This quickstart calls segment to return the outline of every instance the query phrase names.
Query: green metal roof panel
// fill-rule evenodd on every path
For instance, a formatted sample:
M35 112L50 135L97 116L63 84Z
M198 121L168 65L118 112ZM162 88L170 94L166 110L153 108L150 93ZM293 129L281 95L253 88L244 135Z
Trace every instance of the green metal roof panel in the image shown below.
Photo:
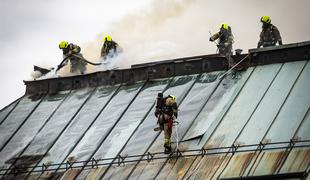
M228 73L223 79L219 78L220 71L216 72L188 75L164 79L154 79L133 84L104 86L72 90L70 94L43 96L39 94L33 97L40 100L34 101L25 96L0 112L1 122L0 129L3 151L0 152L1 161L3 168L14 167L14 171L35 170L31 173L27 173L13 178L28 178L32 179L55 178L100 179L177 179L255 178L281 175L294 178L308 174L310 159L309 107L310 100L308 94L310 90L309 81L310 69L309 60L302 61L301 57L308 57L307 50L308 44L295 44L291 45L256 51L250 57L254 64L272 64L247 68L244 72ZM179 106L179 134L181 156L163 154L163 133L152 131L157 126L154 111L154 103L157 93L164 91L165 95L171 94L176 95ZM83 86L84 80L78 81L80 77L74 77L75 81L68 78L63 82L53 78L52 83L30 82L28 94L38 89L55 91L72 87ZM117 78L117 82L123 82L126 74L139 79L145 77L135 77L143 71L129 72L119 71L101 74L97 74L96 78ZM192 60L184 63L171 62L167 64L172 70L185 71L179 74L190 74ZM212 63L198 60L192 63L199 68L192 72L206 72ZM166 74L165 64L156 68ZM143 69L149 72L155 68L151 65ZM289 62L295 55L299 56L296 62ZM223 67L222 60L213 65ZM31 169L28 165L44 165ZM0 168L0 172L14 172ZM105 79L101 79L99 83L107 83ZM85 86L94 84L91 82L86 82ZM60 87L62 83L69 83L64 87ZM42 87L46 84L54 87ZM176 147L175 139L172 147ZM292 53L286 57L288 51ZM89 162L80 162L82 159Z

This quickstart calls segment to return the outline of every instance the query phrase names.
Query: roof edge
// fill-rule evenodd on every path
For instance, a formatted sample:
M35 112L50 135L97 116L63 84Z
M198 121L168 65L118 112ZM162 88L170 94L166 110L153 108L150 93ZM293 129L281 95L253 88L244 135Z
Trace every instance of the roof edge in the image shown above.
M48 79L31 81L24 81L26 88L26 94L44 94L48 93L51 94L56 93L59 91L89 87L94 87L102 85L127 84L131 84L137 81L164 78L183 75L197 74L223 70L228 70L228 64L226 59L227 58L212 54L213 55L204 55L161 61L133 65L130 69L103 71L96 72L84 75ZM310 41L279 46L256 49L250 49L249 54L235 55L233 57L237 62L246 57L244 64L246 66L253 66L288 62L305 60L310 58Z

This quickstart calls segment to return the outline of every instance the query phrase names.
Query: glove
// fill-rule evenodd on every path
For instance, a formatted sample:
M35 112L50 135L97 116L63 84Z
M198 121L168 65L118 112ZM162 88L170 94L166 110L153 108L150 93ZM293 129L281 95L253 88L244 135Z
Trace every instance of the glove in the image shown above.
M224 44L225 47L228 47L229 45L228 41L227 43L226 41Z
M209 41L213 42L214 41L210 36Z
M262 44L260 42L257 44L257 48L260 48Z
M280 40L278 41L279 45L282 45L282 40Z

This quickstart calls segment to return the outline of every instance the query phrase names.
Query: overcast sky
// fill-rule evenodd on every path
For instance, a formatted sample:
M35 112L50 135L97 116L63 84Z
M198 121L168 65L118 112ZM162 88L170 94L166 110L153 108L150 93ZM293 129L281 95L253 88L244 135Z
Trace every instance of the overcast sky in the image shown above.
M110 1L104 0L0 0L0 81L1 85L0 92L0 109L24 94L25 90L23 80L30 80L33 65L50 66L56 66L62 59L62 55L57 45L62 39L80 45L84 56L93 61L98 61L103 36L108 33L123 47L124 52L121 58L122 67L126 68L135 63L187 56L214 53L216 48L213 43L208 42L209 31L216 32L221 22L227 22L232 28L235 38L234 48L241 48L245 50L256 46L261 26L259 20L262 15L269 15L273 22L280 30L284 43L291 43L310 40L310 14L308 10L310 6L309 0L209 0L116 0Z

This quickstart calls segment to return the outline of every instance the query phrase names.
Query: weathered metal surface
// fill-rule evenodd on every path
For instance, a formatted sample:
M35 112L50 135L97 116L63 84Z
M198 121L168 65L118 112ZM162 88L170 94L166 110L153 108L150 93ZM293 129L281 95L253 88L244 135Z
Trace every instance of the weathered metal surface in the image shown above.
M157 123L156 117L153 115L155 109L152 109L152 110L148 115L137 131L133 134L132 138L129 141L124 149L121 153L121 155L132 154L142 154L146 152L150 146L156 139L158 135L158 132L154 132L153 130ZM190 76L182 76L174 78L167 89L164 93L165 95L172 94L176 96L178 102L181 102L195 82L197 77L197 75L192 75ZM163 140L162 139L159 143L161 148L159 148L151 152L157 152L162 151ZM156 96L152 97L155 101Z
M0 127L1 125L6 119L11 112L16 107L20 100L19 98L18 100L14 101L14 102L7 106L2 109L1 108L0 115Z
M306 43L296 43L287 45L257 49L253 49L249 50L251 62L251 65L259 65L266 64L281 63L293 61L298 61L305 60L310 58L310 46L309 42L304 42Z
M180 110L178 115L182 118L177 119L179 123L178 128L178 135L181 141L183 138L188 130L203 107L209 100L210 98L217 89L221 81L217 80L218 76L220 76L221 72L213 72L211 73L203 74L196 82L192 88L183 101L179 108Z
M310 97L307 92L310 92L310 86L309 82L310 72L310 66L309 61L306 65L293 88L281 110L279 114L270 128L263 141L273 142L277 142L286 141L289 139L293 138L294 134L307 113L310 106ZM283 163L282 159L289 154L281 153L267 152L260 156L261 160L257 161L251 170L250 174L261 175L278 170L282 164L277 163ZM273 145L270 147L276 147L280 145ZM272 167L274 169L265 169L268 167ZM265 165L268 164L268 166Z
M29 163L26 161L22 163L36 165L40 161L49 149L61 134L66 127L70 121L78 111L88 97L91 93L90 89L82 89L84 90L77 91L69 94L69 95L53 115L51 118L44 126L36 135L35 137L22 153L20 156L22 157L26 156L27 157L40 156L41 158L36 159L36 161Z
M188 132L194 133L198 133L195 131L201 131L199 130L206 126L200 123L204 123L205 119L212 122L211 118L208 118L203 119L198 117L202 117L201 114L210 114L215 106L215 104L219 102L222 97L228 100L224 102L226 102L231 98L225 98L224 94L226 94L229 89L233 89L232 92L236 89L231 86L235 86L237 82L242 82L242 84L246 81L244 80L232 79L231 76L226 76L222 82L218 80L211 82L207 83L203 81L198 81L192 89L185 100L186 104L184 104L184 108L192 105L199 110L192 110L184 112L181 117L187 117L188 118L183 118L188 122L192 123L191 126L184 126L182 131L188 130ZM199 145L200 139L192 139L194 140L182 142L180 145L180 149L182 150L193 149L197 149L202 147ZM167 175L170 171L170 166L178 167L182 167L182 161L177 161L175 165L174 165L173 161L169 161L164 168L160 171L160 177ZM206 96L204 101L207 103L204 108L200 105L198 109L196 104L192 102L192 97L197 97L201 97ZM209 80L208 76L202 76L200 80ZM243 78L246 79L245 76L248 76L252 70L249 70L249 72L246 72ZM182 172L186 172L187 170L178 168L178 171ZM221 107L217 107L222 110L224 105L227 103L221 103ZM182 135L178 137L183 137L184 133L178 133ZM201 85L204 89L199 91ZM188 140L186 137L181 140ZM198 118L199 123L195 123ZM230 92L228 97L233 94ZM214 114L218 114L218 112L213 112ZM200 111L202 107L204 110ZM183 127L183 124L179 125ZM196 90L194 89L197 85ZM196 113L191 113L195 111ZM186 116L186 114L191 116ZM199 116L197 113L200 113Z
M249 121L249 122L245 127L236 141L236 144L242 145L243 144L258 144L262 139L268 130L268 129L277 115L282 106L294 85L295 82L302 70L305 65L304 61L300 62L296 62L284 64L281 70L274 81L263 99Z
M270 139L273 142L287 141L287 140L292 138L298 127L308 110L310 106L310 97L308 93L310 90L310 85L309 81L310 73L310 65L309 60L303 71L299 77L290 94L288 98L276 119L274 123L271 127L268 133L265 137L265 141Z
M252 169L247 176L255 176L260 175L275 174L279 169L281 164L282 164L289 152L287 151L273 151L269 152L262 152L258 157L258 163L254 164L253 168Z
M125 113L115 126L108 136L94 155L95 159L99 159L103 158L114 157L123 149L123 147L131 136L134 131L135 131L139 124L143 122L154 105L154 99L157 95L157 93L161 92L166 88L170 81L170 79L161 80L152 81L147 84L132 103Z
M73 170L69 170L64 173L62 177L61 175L61 178L58 179L73 180L74 180L74 177L79 173L79 169L71 169Z
M257 155L258 154L254 152L251 152L247 153L236 153L232 158L227 166L223 172L220 177L222 178L233 177L242 177L246 169L250 164L253 158L254 160Z
M281 168L280 173L287 173L299 171L306 171L310 163L310 149L309 147L307 148L300 148L292 149L285 162ZM310 109L308 109L308 111L305 117L298 130L295 134L293 138L295 140L305 140L310 139ZM308 145L309 145L309 142L300 142L295 144L295 146Z
M72 89L73 85L73 81L72 77L68 78L63 78L53 79L47 80L48 82L48 89L49 87L48 92L50 94L55 94L60 91L68 90ZM43 80L42 82L44 82Z
M178 159L173 159L168 161L157 178L160 179L166 179L164 178L171 179L183 179L184 176L191 165L194 161L196 159L192 158L187 158L181 157ZM177 161L176 163L174 162Z
M114 166L109 169L106 174L105 174L103 179L108 179L119 180L123 180L127 179L129 174L132 170L136 164L131 163L129 164L118 166ZM104 171L100 170L101 173L97 173L100 175L102 175ZM97 175L96 177L101 178L99 177L102 177ZM90 177L92 177L92 175L87 176Z
M203 158L199 160L199 157L198 159L199 161L196 166L192 169L192 171L187 172L186 177L186 178L191 179L212 179L214 175L220 166L226 158L226 155L213 155L211 156L203 157Z
M115 126L108 136L101 145L97 151L94 156L95 159L99 159L103 158L114 157L118 154L123 147L136 129L145 119L150 111L154 106L154 97L156 97L158 93L163 92L169 83L171 79L167 79L163 80L161 79L156 81L152 81L146 84L146 85L141 91L126 111L125 113Z
M206 147L217 147L228 146L232 145L236 138L239 133L253 112L271 83L279 71L282 66L278 64L273 65L257 67L252 74L250 78L243 88L238 96L227 112L222 121L219 125L215 132L205 146Z
M100 114L92 125L87 131L83 137L75 147L68 157L68 158L76 160L88 160L95 152L105 138L113 128L122 114L127 108L128 106L136 96L142 87L144 83L138 83L128 86L121 86L117 93L114 96L108 104Z
M87 99L91 94L92 90L90 89L83 89L83 90L72 92L69 95L53 115L51 118L43 128L36 136L36 137L31 143L31 144L24 153L24 155L45 154L46 152L50 147L53 143L52 142L56 141L61 132L65 129L66 126L72 119L78 111L80 107L84 104Z
M14 135L27 119L41 101L41 99L36 101L32 101L29 97L30 96L24 96L20 101L18 104L1 125L0 128L0 132L1 136L0 137L0 150L2 150L9 139Z
M283 65L280 70L281 64L259 67L238 75L235 81L226 76L210 97L210 91L216 87L216 83L202 83L194 77L188 79L184 76L180 78L183 83L177 83L168 88L165 94L175 94L180 105L180 121L182 125L179 130L181 138L190 128L192 132L200 126L204 126L203 131L191 134L188 142L179 144L182 150L200 147L220 147L225 146L257 143L261 141L268 142L288 141L292 138L299 140L308 140L309 128L308 117L310 101L306 93L310 91L308 82L309 72L309 60L298 78L297 77L306 61L301 61ZM77 177L82 179L86 178L90 179L99 178L104 174L104 179L125 179L130 175L129 179L178 178L203 179L238 177L259 176L280 173L294 173L309 168L309 148L289 149L282 150L251 153L226 154L227 150L221 155L209 155L205 157L170 159L154 160L148 163L144 161L137 164L127 164L123 167L110 166L108 171L106 166L92 169L85 168ZM80 147L75 147L74 151L77 155L71 152L68 160L86 160L93 155L101 144L117 144L111 148L107 145L102 146L104 154L97 157L113 157L121 150L121 155L143 154L148 151L153 152L163 151L163 135L152 131L156 124L156 120L153 116L153 109L149 114L145 113L151 108L141 109L140 104L152 106L154 98L145 101L141 97L154 96L157 92L151 91L142 95L138 86L135 93L126 92L119 98L114 97L107 107L114 101L115 108L109 108L104 115L104 125L110 118L106 118L112 113L119 113L109 128L93 125L99 128L93 131L89 129L84 136L85 130L92 120L88 120L86 112L97 111L90 115L94 116L102 106L99 96L91 96L92 105L87 106L90 102L82 103L84 108L79 109L72 120L72 129L76 129L76 137L83 135L83 139L73 137L70 147L74 147L77 140ZM55 81L47 83L52 94L63 89L79 89L85 87L97 87L99 83L110 83L125 82L130 85L141 78L152 79L158 77L175 75L175 71L182 74L207 72L210 68L227 66L226 61L216 61L213 59L200 57L196 59L190 59L142 67L135 67L135 72L128 70L121 70L95 73L90 75L71 77L71 83L68 79L68 86L62 86ZM65 123L54 128L55 134L45 133L48 143L43 148L39 148L38 143L31 143L24 154L30 153L29 156L22 156L18 161L25 164L37 164L37 158L42 159L40 151L45 152L56 142L55 153L50 156L51 161L57 159L58 155L69 154L64 144L65 153L61 154L61 143L72 140L63 136L71 136L71 131L58 131L70 125ZM259 59L271 61L264 64L290 60L290 55L296 55L297 60L304 55L308 56L304 45L297 48L274 49L262 55ZM202 114L208 115L213 112L216 118L211 122L203 123L198 126L194 120L200 110L196 109L202 109ZM129 114L130 119L144 119L127 131L125 121L120 118ZM79 173L79 169L67 171L62 178L73 178ZM129 103L138 104L140 110L130 109ZM124 100L128 102L118 106L116 102ZM68 78L60 78L60 83L66 83ZM113 143L116 137L121 137L122 141ZM207 118L201 118L201 122L212 119L209 115ZM30 123L31 118L27 117L24 125ZM43 89L41 94L36 95L37 99L42 99ZM39 109L43 105L48 106L45 101L36 108ZM135 110L145 115L136 116ZM277 60L273 57L277 54L282 54ZM86 115L82 118L78 118L79 113ZM81 126L74 126L80 124L74 119L80 119ZM202 108L204 103L209 97L208 103ZM279 145L268 145L268 147L279 147ZM40 178L52 177L44 174ZM41 137L44 133L40 132L37 139ZM102 136L102 131L109 132ZM93 139L100 139L95 144ZM35 174L29 178L39 177ZM86 127L82 119L86 119ZM7 122L7 118L0 127ZM37 129L40 125L32 127ZM199 93L202 98L197 98ZM68 113L68 108L63 113ZM89 94L93 90L87 90ZM12 113L18 108L18 104ZM105 142L106 138L111 139ZM210 62L214 60L214 65ZM161 87L153 86L157 89ZM74 105L74 100L70 100ZM66 106L70 106L68 101ZM63 173L62 169L59 173Z
M23 125L20 129L12 138L9 142L2 150L0 154L0 166L4 165L5 161L6 161L14 157L18 157L20 153L22 153L23 149L31 142L46 122L50 120L50 118L68 94L69 92L67 91L65 92L59 93L58 95L50 96L45 97L40 104L31 115L28 119Z
M245 72L240 74L241 79L237 78L233 79L231 75L227 75L222 81L203 108L197 117L195 117L194 121L190 128L187 132L183 140L187 140L203 135L204 133L207 138L206 134L210 134L214 131L211 129L215 129L221 118L225 113L230 106L236 96L245 83L252 72L254 68L250 68ZM201 141L204 143L206 141ZM216 83L218 82L213 82Z
M308 148L301 148L299 149L293 149L290 153L282 167L280 171L280 173L285 173L306 171L310 163L310 149Z
M81 139L91 124L95 121L97 116L103 109L112 97L119 86L107 86L103 87L98 87L90 98L85 104L72 121L68 127L49 151L47 156L40 162L40 165L44 164L63 162L66 158L70 152L77 144Z
M259 144L261 140L266 133L281 107L293 86L295 81L305 65L305 62L293 62L295 63L284 64L284 65L279 73L261 102L249 121L234 144L238 145L251 144ZM242 176L245 170L250 164L251 160L256 158L256 153L245 153L247 154L238 153L238 155L234 156L225 170L224 174L220 177L235 177ZM253 149L253 147L246 148L242 148L242 150L246 150Z
M86 75L72 77L58 78L46 80L32 81L24 81L27 87L26 92L27 94L40 93L54 93L60 90L67 90L77 88L93 87L95 86L131 82L133 78L136 81L169 77L179 75L185 75L198 73L215 71L227 69L227 60L223 57L217 57L213 55L205 55L201 56L189 57L152 63L148 63L137 65L133 65L131 69L100 72L93 73ZM297 43L288 45L250 50L250 58L246 59L251 61L251 66L258 65L278 63L308 59L310 58L310 46L308 41L303 43ZM240 58L235 56L232 58Z

